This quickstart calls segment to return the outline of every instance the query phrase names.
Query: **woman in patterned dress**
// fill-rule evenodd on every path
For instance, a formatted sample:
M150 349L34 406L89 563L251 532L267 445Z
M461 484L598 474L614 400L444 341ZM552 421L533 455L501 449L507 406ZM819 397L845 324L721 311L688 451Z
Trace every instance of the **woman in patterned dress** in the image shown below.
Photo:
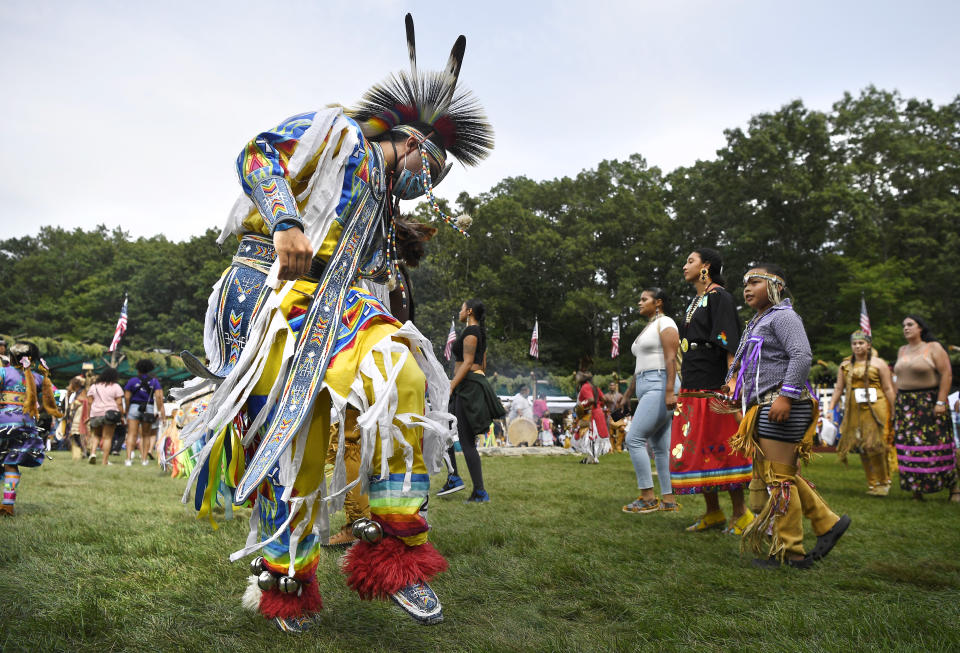
M894 369L897 392L894 414L894 428L901 490L912 491L914 500L923 500L923 495L954 487L956 480L955 454L950 413L946 400L953 379L949 358L945 350L933 336L925 322L917 315L908 315L903 321L903 333L907 344L900 348Z

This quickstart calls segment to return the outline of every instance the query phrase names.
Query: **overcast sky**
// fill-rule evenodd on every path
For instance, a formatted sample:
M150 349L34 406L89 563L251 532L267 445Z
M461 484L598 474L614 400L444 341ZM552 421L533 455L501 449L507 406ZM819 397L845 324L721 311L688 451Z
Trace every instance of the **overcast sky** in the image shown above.
M100 223L121 227L137 237L162 233L177 241L221 225L239 189L233 160L248 139L286 117L332 103L353 104L370 84L407 65L402 16L411 10L416 26L419 68L441 68L458 33L468 36L461 81L483 102L496 133L495 153L475 169L456 167L438 190L441 196L484 192L504 177L522 175L540 180L575 174L604 160L639 153L664 170L711 158L724 143L723 129L744 125L752 114L773 110L798 97L809 107L826 110L847 91L855 93L869 84L945 104L960 92L959 2L727 1L640 0L613 2L603 0L450 2L416 1L180 2L1 0L0 43L6 64L0 70L0 125L4 154L0 159L0 239L36 233L40 225L91 228Z

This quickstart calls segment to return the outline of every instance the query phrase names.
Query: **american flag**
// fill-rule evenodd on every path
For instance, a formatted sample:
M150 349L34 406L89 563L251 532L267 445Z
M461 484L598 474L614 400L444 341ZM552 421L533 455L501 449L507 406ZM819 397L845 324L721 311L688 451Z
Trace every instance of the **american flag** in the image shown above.
M126 295L124 301L121 312L109 350L111 352L115 351L121 339L127 328L128 318L128 301Z
M539 359L539 337L538 320L535 320L535 324L533 330L530 344L529 355Z
M859 322L860 330L864 332L867 335L872 337L872 333L871 329L870 320L868 315L864 297L861 295L861 304Z
M614 317L612 320L612 334L611 338L612 342L611 358L615 358L619 355L620 341L619 317Z
M457 336L455 329L455 324L453 320L451 322L451 328L448 334L444 351L445 358L449 361L452 355L452 346L456 340Z

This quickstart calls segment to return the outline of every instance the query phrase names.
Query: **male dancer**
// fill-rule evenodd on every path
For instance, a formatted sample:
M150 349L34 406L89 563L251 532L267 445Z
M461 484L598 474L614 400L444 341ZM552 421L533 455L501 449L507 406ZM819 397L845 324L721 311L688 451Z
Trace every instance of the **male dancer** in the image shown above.
M364 598L390 598L422 624L442 621L441 604L427 582L447 564L427 540L426 503L430 473L437 472L453 432L446 406L449 384L428 340L409 322L401 325L378 298L356 286L361 277L384 283L402 295L408 287L400 263L415 264L433 228L401 219L397 202L424 195L443 220L462 231L438 206L432 188L449 172L448 153L469 166L479 162L492 149L492 132L474 98L456 87L466 39L459 37L443 73L417 72L412 18L406 16L411 68L370 89L355 110L334 108L296 115L249 141L236 162L244 194L235 204L219 242L233 235L241 241L233 264L216 285L208 306L205 346L210 371L185 351L185 362L203 380L220 384L204 414L184 434L184 444L205 443L192 477L199 516L208 516L219 494L228 503L255 501L247 547L231 556L233 560L261 549L244 601L288 633L309 629L321 604L315 576L320 544L326 537L328 512L338 509L348 488L343 458L348 408L356 411L362 441L360 482L370 499L371 520L357 520L352 531L362 540L350 548L342 564L350 585ZM324 464L330 435L331 407L339 417L338 451L331 488L325 487Z

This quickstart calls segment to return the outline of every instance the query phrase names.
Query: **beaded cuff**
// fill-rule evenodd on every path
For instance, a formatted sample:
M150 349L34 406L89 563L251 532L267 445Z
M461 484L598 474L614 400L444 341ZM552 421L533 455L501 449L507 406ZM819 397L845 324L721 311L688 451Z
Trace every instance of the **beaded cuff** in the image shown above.
M801 396L804 388L799 388L785 383L781 385L780 394L789 398L794 399L799 399Z
M253 189L251 196L257 206L264 221L272 234L278 229L283 230L297 225L303 230L303 223L288 183L283 177L271 176L260 181Z

